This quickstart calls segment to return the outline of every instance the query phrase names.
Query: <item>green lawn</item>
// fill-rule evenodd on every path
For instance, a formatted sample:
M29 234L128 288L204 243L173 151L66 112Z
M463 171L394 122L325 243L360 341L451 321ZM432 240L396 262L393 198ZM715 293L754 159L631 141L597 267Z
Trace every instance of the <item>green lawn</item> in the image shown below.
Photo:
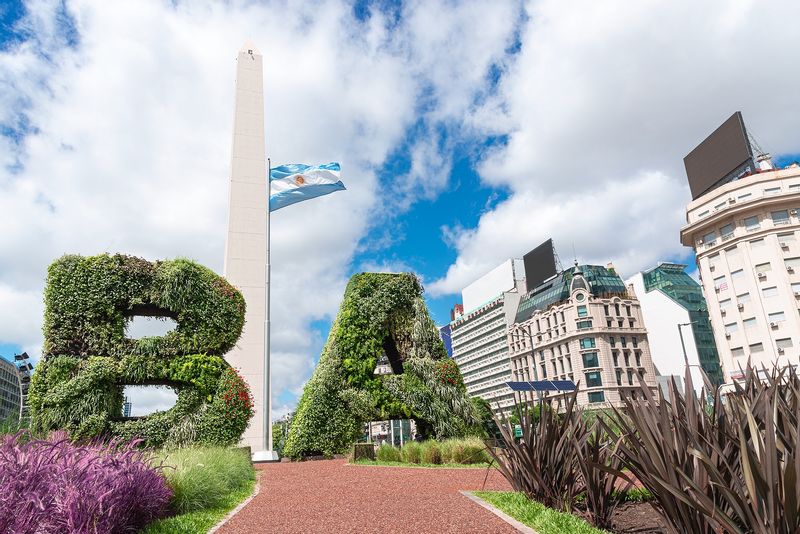
M205 533L226 516L229 512L253 493L255 486L255 481L249 481L247 487L231 492L219 506L215 507L186 513L160 520L150 524L141 534L200 534Z
M418 468L482 468L484 469L490 466L486 463L466 464L451 463L443 464L417 463L410 463L395 461L389 461L377 460L373 461L369 460L360 460L353 462L349 462L353 465L376 466L401 467Z
M578 517L551 509L535 501L529 500L524 494L515 492L498 492L474 491L474 495L482 499L517 520L534 529L540 534L607 534L606 531L600 530Z

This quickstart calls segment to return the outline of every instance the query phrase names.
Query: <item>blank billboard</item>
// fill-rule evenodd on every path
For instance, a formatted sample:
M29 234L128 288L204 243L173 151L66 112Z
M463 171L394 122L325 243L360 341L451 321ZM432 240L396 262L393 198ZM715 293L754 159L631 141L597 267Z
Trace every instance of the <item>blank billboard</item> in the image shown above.
M549 239L523 256L523 261L526 279L526 290L531 291L544 281L553 276L557 273L554 249L552 239Z
M748 166L750 171L755 169L752 152L747 136L741 112L737 111L684 158L684 162L693 200L726 181L726 177L743 167Z
M494 299L498 297L504 292L509 291L515 287L515 278L514 273L513 260L509 259L476 280L462 290L462 301L465 312L468 313Z

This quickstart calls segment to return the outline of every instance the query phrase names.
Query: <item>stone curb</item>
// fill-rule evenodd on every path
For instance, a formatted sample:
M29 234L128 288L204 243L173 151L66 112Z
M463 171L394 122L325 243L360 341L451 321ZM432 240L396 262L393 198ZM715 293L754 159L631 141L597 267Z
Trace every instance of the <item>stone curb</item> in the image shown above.
M212 534L218 531L222 527L260 493L260 481L257 481L253 493L238 505L232 510L221 520L209 530L207 534Z
M524 534L539 534L537 531L530 527L513 518L474 494L470 491L461 490L460 493L471 500L494 514L504 521L512 526Z

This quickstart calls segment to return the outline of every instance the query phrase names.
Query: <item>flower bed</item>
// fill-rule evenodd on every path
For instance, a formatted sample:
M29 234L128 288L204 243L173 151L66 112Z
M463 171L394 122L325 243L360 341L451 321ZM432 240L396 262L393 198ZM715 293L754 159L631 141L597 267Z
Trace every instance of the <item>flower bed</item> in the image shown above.
M172 493L158 467L151 467L152 456L147 452L136 448L137 442L104 442L95 441L85 444L73 444L63 432L54 432L48 440L27 440L30 436L22 433L0 437L0 532L13 532L17 534L41 533L135 532L150 522L166 514Z

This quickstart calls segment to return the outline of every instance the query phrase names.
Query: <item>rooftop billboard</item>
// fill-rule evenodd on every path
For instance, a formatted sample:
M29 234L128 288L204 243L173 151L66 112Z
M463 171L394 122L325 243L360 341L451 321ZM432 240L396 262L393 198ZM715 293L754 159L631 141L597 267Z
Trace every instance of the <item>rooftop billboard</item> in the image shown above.
M531 291L544 281L558 273L557 272L553 242L551 238L529 252L523 257L526 285L526 290Z
M515 268L515 263L519 260L509 259L476 280L462 290L462 301L465 314L473 310L499 296L503 293L511 290L516 287L516 281L521 273L520 267Z
M741 112L737 111L684 158L684 163L693 200L707 192L748 172L752 172L756 169Z

